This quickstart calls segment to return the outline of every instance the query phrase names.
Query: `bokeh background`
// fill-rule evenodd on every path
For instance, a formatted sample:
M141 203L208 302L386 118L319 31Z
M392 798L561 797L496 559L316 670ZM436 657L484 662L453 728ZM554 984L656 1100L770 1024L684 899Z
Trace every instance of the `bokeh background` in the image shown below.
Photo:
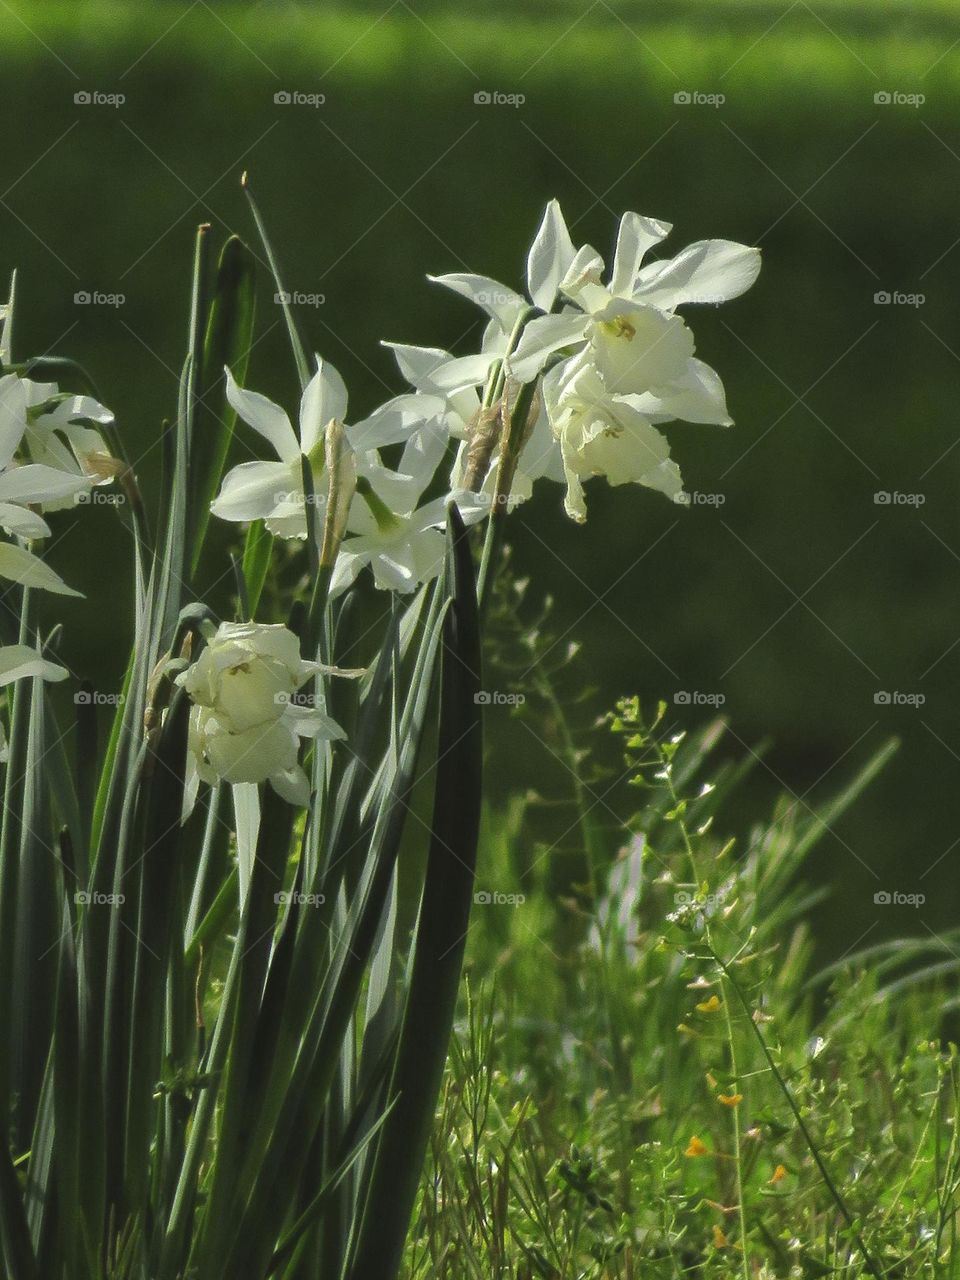
M825 840L813 873L834 887L817 920L827 953L900 932L939 931L960 919L960 422L960 11L949 0L710 0L487 3L402 0L342 4L3 0L0 11L3 144L0 177L0 270L20 269L17 354L67 353L88 366L117 416L147 493L156 477L160 420L172 414L185 335L193 229L200 220L254 239L238 180L248 170L293 290L324 299L297 312L307 342L342 370L356 417L401 387L381 337L471 350L480 328L467 304L428 285L424 274L471 269L519 285L525 253L547 198L559 196L576 239L607 249L624 208L673 221L672 251L699 237L720 236L762 245L766 262L757 287L733 305L690 313L700 356L722 372L736 426L729 431L679 424L669 431L689 489L715 498L685 511L644 490L591 487L588 527L565 520L558 488L547 486L510 518L515 562L537 596L552 595L556 631L577 634L598 710L626 691L668 701L670 722L693 726L722 698L734 752L771 744L739 803L760 815L781 790L814 807L894 732L903 743L891 766ZM58 604L74 669L114 688L127 615L128 545L111 511L61 517L51 558L97 605L94 625L78 606ZM264 275L249 382L293 408L296 384L271 286ZM496 785L537 786L552 766L526 735L499 733ZM922 909L874 905L879 890L926 894ZM75 303L82 292L124 296L121 305ZM319 107L276 100L276 94L324 95Z

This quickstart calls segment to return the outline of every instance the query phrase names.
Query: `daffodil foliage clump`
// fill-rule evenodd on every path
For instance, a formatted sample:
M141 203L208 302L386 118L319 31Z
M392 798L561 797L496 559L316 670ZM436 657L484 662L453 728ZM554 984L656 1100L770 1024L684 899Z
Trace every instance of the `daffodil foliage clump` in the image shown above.
M736 297L757 277L757 251L715 240L651 260L669 226L629 212L622 219L609 272L591 246L575 247L557 204L549 205L528 256L526 296L482 276L440 277L489 317L479 355L391 344L410 389L357 421L338 372L321 356L308 357L285 307L300 404L294 418L252 387L254 255L233 237L213 264L208 228L198 233L187 352L175 414L161 432L165 474L160 493L142 493L123 429L70 361L17 359L13 289L4 311L0 363L0 574L10 583L0 675L9 697L0 860L0 1097L7 1125L0 1157L0 1244L10 1280L267 1280L392 1280L399 1268L448 1048L469 921L481 802L482 629L507 519L538 481L563 484L567 513L582 522L592 476L678 496L682 481L658 426L668 420L728 424L721 380L699 360L681 307ZM110 493L132 544L130 658L108 705L71 672L69 633L82 625L82 605L65 605L51 632L41 594L76 595L43 558L60 510ZM197 592L219 572L235 579L235 616L219 618ZM357 605L372 583L385 600L372 642ZM243 539L211 576L212 524ZM273 289L284 298L273 251L250 199ZM73 683L73 725L63 724L59 684Z

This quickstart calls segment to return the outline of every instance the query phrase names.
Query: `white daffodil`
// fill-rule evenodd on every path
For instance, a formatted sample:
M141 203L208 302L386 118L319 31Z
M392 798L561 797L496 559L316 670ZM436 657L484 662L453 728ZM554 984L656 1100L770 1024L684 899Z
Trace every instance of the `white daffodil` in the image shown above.
M252 623L224 623L212 634L197 661L175 679L192 699L189 739L188 792L195 794L198 779L212 784L221 780L236 785L268 781L284 799L301 806L309 801L309 783L298 761L300 737L330 740L343 738L343 730L320 709L297 700L297 691L317 673L357 675L301 659L298 638L284 626Z
M467 273L456 273L427 277L432 281L450 289L482 309L490 318L479 354L458 358L448 357L434 379L434 393L456 392L467 386L479 386L485 382L491 366L504 355L508 339L522 314L533 309L548 313L554 306L561 283L576 255L559 203L552 199L547 207L528 254L526 276L529 300L507 286L489 277Z
M42 658L37 650L22 644L17 644L0 647L0 688L20 679L34 677L56 682L66 679L68 673L63 667ZM8 756L8 751L4 727L0 721L0 763L6 763Z
M219 495L210 506L213 514L225 520L243 522L263 519L268 529L280 537L306 539L308 529L303 481L303 458L308 461L314 478L318 528L322 529L328 485L324 478L324 431L331 419L344 424L347 408L347 390L336 368L317 357L317 370L301 396L298 438L284 410L260 394L239 388L230 370L225 370L227 398L241 419L267 439L280 461L255 461L237 465L224 478ZM364 477L378 492L381 486L403 487L405 481L382 466L377 449L406 440L422 421L417 397L407 396L390 401L364 421L345 428L344 471L342 482L349 489L357 477Z
M725 240L695 242L672 259L642 265L647 252L667 236L672 226L628 211L621 220L609 283L602 284L603 260L591 246L583 246L568 262L558 290L574 305L559 314L540 316L529 323L510 362L511 375L523 383L536 377L553 354L565 349L576 355L587 346L609 394L650 394L665 400L681 397L698 415L694 421L726 422L726 410L718 377L694 357L694 338L683 320L673 312L685 304L716 304L738 297L754 284L760 269L760 250Z
M84 483L60 495L47 498L40 503L45 512L73 507L94 486L110 484L124 465L111 454L101 433L88 423L108 426L114 422L114 414L91 396L61 394L56 383L38 383L24 377L21 381L25 402L26 424L23 441L27 454L33 463L42 465Z
M586 362L572 372L562 365L548 372L543 381L543 392L554 436L559 444L567 490L564 507L569 516L581 523L587 518L582 481L592 476L605 476L610 484L638 483L659 491L674 499L683 491L680 471L670 459L668 442L652 424L650 416L637 407L640 397L609 396L595 366Z
M471 385L451 391L446 390L433 379L439 369L448 369L454 357L442 349L418 347L395 343L383 343L393 351L401 374L416 391L425 415L432 414L443 426L450 439L461 442L450 475L450 487L452 491L463 486L470 440L480 426L483 413L482 402L477 386ZM559 481L563 476L559 449L550 429L546 414L541 410L521 456L512 484L511 500L522 501L530 497L534 480L544 477ZM495 446L491 453L489 465L479 492L491 500L495 489L499 451Z
M16 373L0 376L0 527L15 537L34 539L49 536L50 528L35 509L67 500L72 501L78 494L89 491L92 483L86 476L42 463L31 462L20 464L15 456L22 445L28 426L28 403L30 392ZM0 576L22 585L68 595L79 595L38 557L17 544L0 541Z
M348 523L351 535L342 543L331 581L331 595L339 594L353 582L363 567L370 565L377 588L405 593L413 591L418 585L435 577L443 565L446 542L441 527L445 525L448 501L455 500L466 523L472 523L486 516L490 506L483 497L461 489L418 506L420 499L432 481L446 445L446 432L436 421L423 427L406 445L397 468L406 486L393 490L393 497L400 500L389 504L365 477L359 477Z
M544 398L549 425L558 444L568 488L566 508L578 520L586 516L581 481L588 476L606 474L615 485L632 479L671 494L679 491L679 475L654 424L676 419L727 426L731 424L721 380L714 370L696 357L693 335L675 309L687 304L715 304L737 297L754 283L760 268L759 250L724 240L699 241L671 259L644 264L645 256L672 230L669 224L628 212L621 219L612 269L605 285L603 258L590 245L575 249L558 206L552 202L531 252L532 299L543 313L526 323L515 351L507 357L508 383L528 383L552 366L545 379ZM431 372L434 393L461 397L467 383L475 387L483 362L474 367L468 359L452 359ZM542 474L556 476L556 462L538 422ZM521 458L519 482L530 467ZM492 296L495 282L483 286Z

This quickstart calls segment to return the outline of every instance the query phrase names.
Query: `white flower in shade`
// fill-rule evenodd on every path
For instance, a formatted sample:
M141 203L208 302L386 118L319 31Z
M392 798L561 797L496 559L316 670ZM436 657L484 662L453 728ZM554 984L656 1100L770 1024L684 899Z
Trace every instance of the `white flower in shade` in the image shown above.
M23 443L31 462L45 466L85 483L60 496L52 497L42 502L43 510L50 511L73 507L93 485L105 485L114 480L124 464L112 456L100 431L88 424L111 425L115 419L112 412L90 396L61 394L56 383L38 383L24 377L21 381L25 400L26 420Z
M548 372L543 381L543 392L554 435L559 444L567 490L564 507L569 516L581 523L587 518L582 481L592 476L605 476L610 484L638 483L657 490L674 499L682 492L682 480L676 464L670 460L668 442L652 424L650 416L637 408L638 397L608 396L596 367L584 362L578 370L560 366Z
M328 485L325 475L325 429L332 419L343 425L347 411L347 389L334 366L317 357L317 370L301 396L298 438L284 410L262 395L239 387L229 369L225 370L227 399L241 419L267 440L280 460L244 462L228 472L211 507L212 514L229 521L248 522L263 518L269 531L281 537L306 539L308 529L303 478L303 460L307 459L314 479L317 528L322 530ZM374 486L404 483L382 466L377 449L406 440L422 421L416 397L397 397L363 421L345 428L344 470L343 485L351 487L355 476L364 477Z
M34 539L50 536L50 529L35 508L74 500L77 494L90 491L91 482L86 476L42 463L19 463L15 457L23 443L28 424L28 406L29 390L15 373L0 377L0 527L15 537ZM0 576L25 586L71 595L79 594L67 586L57 574L35 555L15 543L0 542Z
M356 675L302 659L297 637L284 626L252 623L224 623L211 635L198 660L176 678L194 704L190 718L188 791L195 791L197 778L210 784L221 780L235 785L268 781L289 802L304 806L309 800L309 783L298 761L300 737L328 740L343 738L343 730L320 709L297 700L297 691L317 673Z
M366 565L370 566L377 588L407 593L438 575L445 558L445 538L441 528L446 524L448 502L455 501L466 524L482 519L489 511L489 502L482 496L461 489L418 505L435 474L439 459L445 451L446 433L436 422L431 429L420 431L405 447L397 469L408 485L392 495L402 500L389 504L366 478L360 477L347 524L351 535L341 545L331 582L331 595L344 591Z
M434 372L448 368L455 357L440 349L418 347L395 343L383 343L393 350L401 374L416 391L425 416L430 415L443 426L449 438L460 443L450 474L450 490L463 487L470 440L480 427L483 414L482 401L477 386L472 385L448 391L434 381ZM513 478L510 498L519 502L531 497L534 480L544 476L557 481L564 479L559 448L551 432L546 414L541 407L533 429L525 445ZM494 446L480 492L492 499L495 488L499 450Z
M37 650L22 644L0 647L0 688L20 679L34 677L56 682L66 679L68 673L64 668L43 658ZM0 762L5 763L8 757L8 751L4 728L0 722Z

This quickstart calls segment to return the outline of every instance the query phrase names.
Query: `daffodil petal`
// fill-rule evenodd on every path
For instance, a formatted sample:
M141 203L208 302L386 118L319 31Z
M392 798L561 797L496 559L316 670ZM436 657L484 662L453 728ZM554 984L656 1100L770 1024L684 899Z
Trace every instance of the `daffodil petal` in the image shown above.
M303 391L300 408L300 425L301 429L300 450L308 455L322 439L325 428L332 419L343 423L347 414L348 394L342 377L332 364L317 356L317 370Z
M0 647L0 686L4 686L22 678L37 677L50 681L57 682L67 678L68 672L63 667L43 659L36 650L26 645L17 644Z
M17 545L7 542L0 542L0 576L25 586L50 591L57 594L80 597L81 593L69 587L56 572L41 559Z
M261 394L240 388L229 368L225 367L226 387L226 398L241 419L260 434L271 444L279 458L285 462L295 461L300 453L298 441L286 413L277 405Z
M576 253L558 201L552 200L547 206L541 223L529 252L527 266L527 279L529 295L535 305L545 312L549 312L555 300L559 286L575 257Z
M761 250L726 240L708 240L693 243L671 260L642 269L633 297L637 301L671 310L686 303L715 304L738 297L751 287L757 278L761 265Z
M526 300L517 292L489 277L467 273L453 273L440 276L428 276L429 280L453 291L484 310L498 325L502 331L509 332L517 316L527 305Z

